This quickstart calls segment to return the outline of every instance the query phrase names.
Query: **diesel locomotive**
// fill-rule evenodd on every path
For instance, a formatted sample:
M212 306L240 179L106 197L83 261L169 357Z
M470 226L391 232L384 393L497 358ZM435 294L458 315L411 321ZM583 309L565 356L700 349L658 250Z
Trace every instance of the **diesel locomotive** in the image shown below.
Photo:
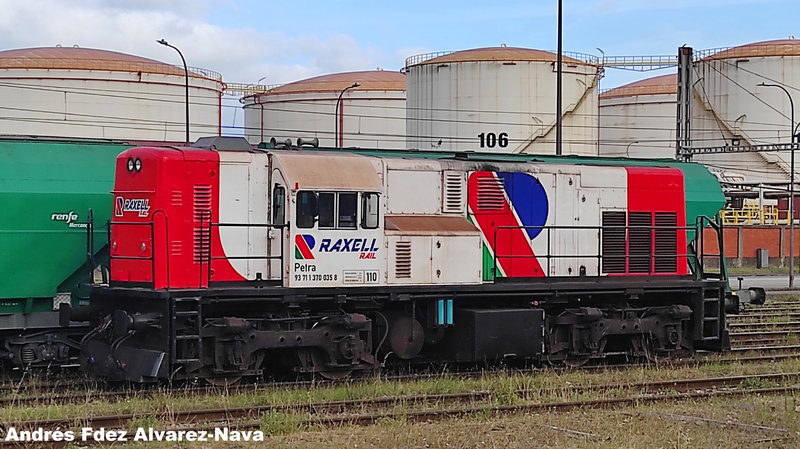
M276 370L315 373L327 378L343 378L356 371L376 369L388 360L479 362L510 358L574 365L605 357L651 358L698 350L721 351L729 346L724 307L726 279L720 254L704 254L704 228L711 228L721 249L720 224L713 218L726 202L716 179L701 165L671 161L446 152L308 148L304 142L253 146L234 138L208 138L190 147L137 147L121 152L117 159L109 237L109 283L92 286L88 307L61 306L61 322L90 321L92 330L82 338L80 362L87 371L109 379L139 382L200 379L226 384Z

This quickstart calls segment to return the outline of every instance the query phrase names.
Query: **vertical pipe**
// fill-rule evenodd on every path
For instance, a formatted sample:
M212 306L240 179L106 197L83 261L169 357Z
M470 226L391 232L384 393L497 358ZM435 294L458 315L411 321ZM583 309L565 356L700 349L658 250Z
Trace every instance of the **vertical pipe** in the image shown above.
M453 309L453 299L449 299L447 300L446 317L446 324L449 325L453 325L454 322L453 317L454 312Z

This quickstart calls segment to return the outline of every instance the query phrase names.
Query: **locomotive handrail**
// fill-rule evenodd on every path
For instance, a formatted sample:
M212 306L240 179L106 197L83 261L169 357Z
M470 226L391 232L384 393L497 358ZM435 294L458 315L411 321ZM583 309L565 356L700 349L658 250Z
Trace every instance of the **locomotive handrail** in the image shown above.
M155 243L155 224L154 219L157 214L163 214L165 222L164 228L165 230L165 240L169 243L169 226L167 225L168 217L164 211L159 209L154 211L151 216L151 220L146 222L131 222L109 221L107 228L107 239L109 247L109 272L111 272L113 260L149 260L151 267L151 282L154 287L156 284L156 259L155 254L157 246ZM150 256L129 256L113 255L111 232L112 234L112 227L117 225L126 226L145 226L149 227L150 235ZM170 289L170 268L169 253L167 253L166 262L166 289Z
M724 253L724 224L722 219L718 216L713 219L706 216L699 216L696 221L696 225L698 230L697 241L698 265L700 271L699 275L704 278L709 277L705 267L705 258L715 256L718 258L719 272L718 278L722 280L727 279L727 268ZM705 252L704 235L702 231L705 227L706 222L710 228L714 229L717 239L717 243L718 253L714 253L710 254Z
M283 229L288 229L289 223L280 224L264 223L216 223L210 222L207 228L209 246L208 250L207 265L208 268L207 277L209 284L211 281L212 271L212 260L264 260L268 262L275 260L283 262L285 255ZM224 256L213 256L213 232L210 231L215 227L220 228L227 227L279 229L281 234L278 239L280 242L280 250L278 255L270 255ZM201 223L201 230L203 229Z
M526 259L544 257L547 261L546 271L550 273L552 259L597 259L597 276L602 276L602 260L612 258L619 260L624 260L626 269L623 273L636 275L649 274L671 274L672 272L660 272L655 270L657 259L668 258L678 260L685 259L691 268L690 260L695 260L698 265L702 265L702 257L698 258L698 253L678 253L658 254L654 253L652 243L647 254L630 254L627 250L624 254L602 255L602 232L612 230L625 231L626 249L629 241L628 230L650 230L650 242L655 242L655 234L651 231L675 231L677 237L679 231L695 231L702 236L702 227L698 227L700 223L695 226L666 226L644 225L613 225L581 226L577 225L525 226L500 226L494 229L493 246L495 250L493 260L493 276L497 275L498 259ZM498 232L516 229L546 231L546 242L547 250L545 255L541 256L535 254L532 256L528 255L498 254ZM562 230L595 231L598 245L596 253L576 254L552 254L552 232ZM648 259L648 271L629 271L629 263L630 259ZM623 274L621 273L605 273L609 274Z

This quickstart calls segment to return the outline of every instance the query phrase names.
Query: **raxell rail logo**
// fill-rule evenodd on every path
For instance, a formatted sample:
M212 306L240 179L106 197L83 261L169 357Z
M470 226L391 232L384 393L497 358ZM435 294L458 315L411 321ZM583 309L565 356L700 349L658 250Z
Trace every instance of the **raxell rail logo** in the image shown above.
M150 208L149 199L145 198L125 198L121 196L117 196L115 199L114 212L115 217L123 217L125 212L134 212L138 213L138 216L143 218L148 216Z

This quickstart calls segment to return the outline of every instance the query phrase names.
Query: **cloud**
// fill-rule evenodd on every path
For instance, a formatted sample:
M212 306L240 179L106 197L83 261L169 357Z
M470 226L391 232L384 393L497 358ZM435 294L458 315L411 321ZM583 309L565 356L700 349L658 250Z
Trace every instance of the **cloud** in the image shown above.
M372 69L395 59L374 48L361 45L351 36L340 34L325 38L299 33L289 34L243 27L233 28L210 24L201 17L204 10L210 7L211 1L180 0L167 2L152 0L80 0L72 2L37 0L0 0L0 48L6 49L62 45L104 49L142 56L177 65L181 64L179 56L171 49L158 45L155 41L162 38L181 49L188 65L218 71L229 82L252 82L266 75L265 83L282 83L326 73Z

